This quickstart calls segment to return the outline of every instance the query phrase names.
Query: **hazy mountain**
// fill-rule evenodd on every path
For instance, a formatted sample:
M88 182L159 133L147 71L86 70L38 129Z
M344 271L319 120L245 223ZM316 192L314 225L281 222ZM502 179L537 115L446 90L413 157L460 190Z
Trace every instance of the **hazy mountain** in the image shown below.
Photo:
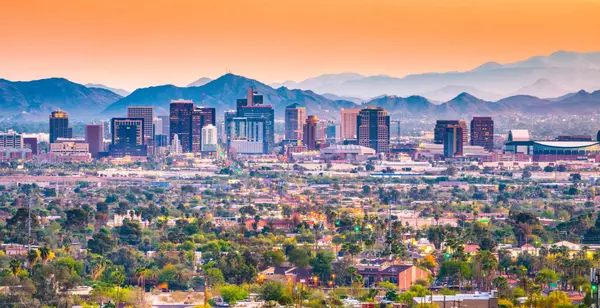
M436 113L437 106L425 98L420 96L401 97L397 96L382 96L364 103L364 105L381 107L387 110L390 114L394 115L398 114L403 115L413 115L417 116Z
M8 116L20 114L25 114L27 119L47 119L50 112L59 108L68 112L74 117L85 118L93 118L97 113L118 100L123 97L113 92L105 89L95 88L89 88L83 85L75 83L63 78L51 78L38 80L22 82L14 82L0 78L0 114Z
M540 79L550 80L557 88L564 90L560 95L581 90L593 91L600 88L600 53L580 53L560 51L547 56L537 56L518 62L502 64L494 62L489 62L468 71L459 72L414 74L400 78L385 76L372 76L361 78L351 78L342 82L313 84L302 82L295 85L306 89L310 89L319 93L329 93L340 96L361 97L375 97L383 94L403 96L409 96L419 92L423 95L434 93L441 89L458 85L465 88L463 92L471 92L491 100L509 96L519 92L524 86L533 85ZM438 97L429 96L435 100L446 100L450 96ZM497 97L489 96L484 93L495 93Z
M356 97L350 97L342 96L338 96L334 94L326 93L322 94L320 94L324 97L331 100L341 100L350 101L356 104L361 104L366 100Z
M453 85L449 85L436 90L431 92L421 94L419 95L429 99L433 101L441 101L439 102L447 101L457 96L462 93L469 93L477 97L487 100L495 100L501 98L502 96L495 93L488 92L480 90L474 87L467 86Z
M337 86L349 81L358 80L364 78L365 76L359 74L353 73L340 73L338 74L326 74L304 80L300 82L288 81L281 83L270 84L271 86L277 88L282 86L287 88L294 89L312 90L316 92L322 93L326 93L325 89L332 87Z
M154 105L158 114L168 114L170 100L181 99L193 100L196 104L216 108L219 116L226 110L235 109L236 99L246 97L248 87L252 87L264 96L265 103L272 104L276 112L276 117L283 118L283 112L286 106L294 103L298 103L306 107L309 114L315 114L320 117L329 119L338 117L338 111L342 108L353 108L357 105L348 101L328 99L311 91L293 90L282 87L275 89L258 81L231 74L227 74L202 86L196 87L178 87L171 85L167 85L138 89L128 96L107 107L102 114L106 116L113 116L123 114L129 105Z
M187 87L195 87L202 86L212 81L212 78L202 77L192 83L188 84Z
M128 91L123 89L109 87L105 85L101 84L95 84L89 83L84 85L89 88L96 88L108 90L117 94L123 97L124 97L130 94L131 92Z
M538 97L547 98L555 97L563 95L568 92L555 84L549 80L545 78L541 78L531 85L525 86L518 90L516 94L536 96Z

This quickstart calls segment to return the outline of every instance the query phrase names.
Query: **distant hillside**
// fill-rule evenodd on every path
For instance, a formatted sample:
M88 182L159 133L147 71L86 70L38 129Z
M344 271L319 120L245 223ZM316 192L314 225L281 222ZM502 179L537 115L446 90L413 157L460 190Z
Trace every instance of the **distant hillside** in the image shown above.
M123 97L109 90L94 88L89 88L62 78L50 78L39 80L20 82L14 82L0 78L0 115L9 116L20 115L25 119L47 119L50 112L59 108L68 112L74 117L85 118L94 118L98 112L102 110Z
M128 96L107 107L102 114L106 116L113 116L123 114L129 105L154 105L158 114L168 114L170 100L183 99L193 100L197 104L216 108L220 117L226 109L235 109L236 99L246 97L248 87L252 87L264 96L265 103L272 104L276 112L276 117L282 118L285 107L290 104L297 103L306 106L308 114L314 114L327 119L337 118L339 109L357 107L354 103L348 101L328 99L311 91L293 90L282 87L275 89L258 81L231 74L227 74L200 87L178 87L171 85L167 85L138 89Z
M123 97L124 97L130 94L131 92L128 91L123 89L109 87L105 85L101 84L93 84L89 83L84 85L89 88L98 88L108 90L117 94Z
M472 70L461 72L429 73L408 75L400 78L387 76L377 76L361 77L357 74L344 74L352 77L346 79L338 78L333 82L326 82L329 76L337 76L336 74L319 76L298 83L290 82L283 83L288 86L312 90L318 93L330 93L338 96L355 97L376 97L384 94L388 95L407 96L418 94L436 100L444 101L462 92L467 92L479 97L491 100L518 94L533 94L542 97L553 97L580 90L593 91L600 89L600 53L582 53L559 51L547 56L537 56L518 62L502 64L494 62L486 63ZM448 87L454 87L458 85L463 88L458 91L451 89L442 90L442 96L437 92ZM543 84L536 84L539 80L548 81ZM491 92L496 95L486 95ZM443 92L454 92L448 94Z
M187 87L195 87L202 86L212 81L212 79L211 78L203 77L187 85Z

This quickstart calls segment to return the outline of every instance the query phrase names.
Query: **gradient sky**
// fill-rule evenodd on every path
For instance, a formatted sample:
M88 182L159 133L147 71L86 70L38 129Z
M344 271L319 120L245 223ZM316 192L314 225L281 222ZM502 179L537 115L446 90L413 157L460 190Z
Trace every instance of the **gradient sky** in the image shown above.
M325 73L356 72L369 75L384 74L400 77L412 73L468 70L487 61L510 62L563 50L585 52L600 51L600 0L143 0L31 0L27 1L3 1L0 11L0 77L12 80L27 80L58 76L82 83L101 83L130 90L140 87L169 83L183 86L203 76L215 78L228 71L267 82L302 79Z

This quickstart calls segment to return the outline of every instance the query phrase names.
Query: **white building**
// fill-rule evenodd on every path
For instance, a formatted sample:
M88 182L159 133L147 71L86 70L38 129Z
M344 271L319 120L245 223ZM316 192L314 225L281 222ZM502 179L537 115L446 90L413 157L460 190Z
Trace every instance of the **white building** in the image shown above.
M205 126L202 129L202 140L201 151L207 152L208 151L216 151L217 145L217 129L214 125L210 124Z
M5 133L0 133L0 148L22 148L23 146L23 137L21 134L17 134L14 130L9 130Z
M174 134L173 140L170 149L171 147L171 153L175 154L179 154L182 152L182 148L181 143L177 134Z

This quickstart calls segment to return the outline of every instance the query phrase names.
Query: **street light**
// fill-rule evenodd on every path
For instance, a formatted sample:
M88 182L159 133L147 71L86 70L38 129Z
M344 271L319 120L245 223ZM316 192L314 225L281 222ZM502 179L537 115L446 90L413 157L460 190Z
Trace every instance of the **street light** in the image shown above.
M313 278L312 278L314 283L314 287L317 288L318 278L317 276L313 276Z

